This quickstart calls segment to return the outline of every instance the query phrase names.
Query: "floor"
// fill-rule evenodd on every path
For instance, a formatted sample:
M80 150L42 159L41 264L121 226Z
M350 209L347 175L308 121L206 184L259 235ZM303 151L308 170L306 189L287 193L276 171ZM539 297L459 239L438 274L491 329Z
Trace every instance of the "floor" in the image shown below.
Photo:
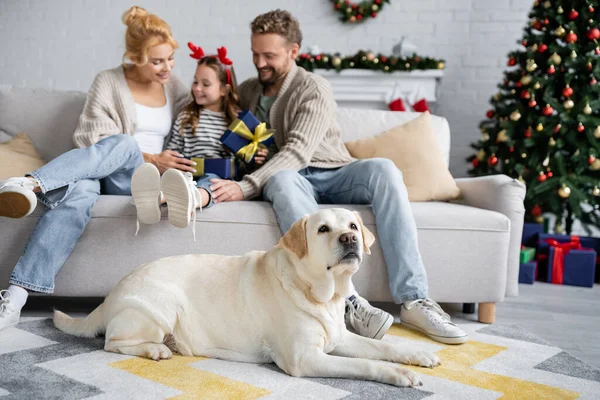
M596 284L593 289L548 284L537 282L533 285L520 285L520 296L513 298L509 298L497 305L497 323L507 325L518 325L590 364L600 368L600 285ZM49 317L53 307L69 312L74 316L81 316L90 311L98 305L101 299L92 299L80 300L75 303L69 299L54 298L51 305L47 299L31 298L23 315ZM477 314L462 314L462 305L448 304L443 306L456 322L476 320ZM393 313L395 305L379 305Z

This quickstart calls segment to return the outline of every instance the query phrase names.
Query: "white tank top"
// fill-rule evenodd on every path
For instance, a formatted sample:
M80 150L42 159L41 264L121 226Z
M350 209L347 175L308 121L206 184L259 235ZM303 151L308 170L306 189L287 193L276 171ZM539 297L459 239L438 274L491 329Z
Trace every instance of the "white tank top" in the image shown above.
M164 143L166 137L170 132L172 124L172 114L170 104L170 99L165 91L166 103L163 107L149 107L135 103L137 115L137 123L136 130L133 135L143 153L158 154L163 151Z

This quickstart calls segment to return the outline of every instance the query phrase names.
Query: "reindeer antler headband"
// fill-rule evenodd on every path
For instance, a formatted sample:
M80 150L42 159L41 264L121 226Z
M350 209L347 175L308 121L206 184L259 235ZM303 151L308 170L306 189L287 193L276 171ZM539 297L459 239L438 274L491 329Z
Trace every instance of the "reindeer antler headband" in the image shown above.
M188 46L192 52L189 56L193 58L199 60L206 57L210 57L218 59L220 63L224 66L227 78L227 83L230 84L232 83L231 73L229 68L233 63L227 56L227 50L224 46L217 49L217 55L206 55L201 47L197 47L192 43L188 41Z

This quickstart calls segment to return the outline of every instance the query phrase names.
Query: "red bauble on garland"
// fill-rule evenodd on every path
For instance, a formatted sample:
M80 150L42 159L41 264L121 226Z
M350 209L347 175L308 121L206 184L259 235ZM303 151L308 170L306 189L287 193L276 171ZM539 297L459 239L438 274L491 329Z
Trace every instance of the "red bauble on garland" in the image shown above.
M593 28L588 31L587 34L588 39L593 40L599 39L600 37L600 30L597 28Z
M551 116L554 111L554 109L548 104L544 107L543 112L543 114L546 116Z
M362 22L370 18L376 18L379 13L386 3L390 3L390 0L384 0L362 1L358 3L352 3L348 0L330 0L333 4L333 9L341 15L340 19L344 22L353 23Z
M572 31L570 31L570 33L566 35L565 40L568 43L574 43L576 42L578 38L576 34Z
M572 20L575 20L579 15L579 14L576 10L572 9L569 14L569 18Z

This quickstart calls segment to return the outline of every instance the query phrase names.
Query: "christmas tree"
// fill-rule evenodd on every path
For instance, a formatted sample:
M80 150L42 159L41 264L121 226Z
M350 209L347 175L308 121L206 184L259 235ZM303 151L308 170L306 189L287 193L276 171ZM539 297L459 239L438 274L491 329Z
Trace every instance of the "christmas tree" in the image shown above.
M543 213L553 213L558 217L554 232L570 232L574 220L578 219L584 224L600 225L600 88L596 81L600 74L600 14L600 1L582 0L548 0L543 2L535 1L519 48L508 54L508 66L503 83L498 85L499 91L491 99L492 108L487 113L487 117L480 125L482 138L471 146L477 152L467 159L472 165L469 173L476 176L502 173L518 179L528 185L525 203L527 220L541 222Z

